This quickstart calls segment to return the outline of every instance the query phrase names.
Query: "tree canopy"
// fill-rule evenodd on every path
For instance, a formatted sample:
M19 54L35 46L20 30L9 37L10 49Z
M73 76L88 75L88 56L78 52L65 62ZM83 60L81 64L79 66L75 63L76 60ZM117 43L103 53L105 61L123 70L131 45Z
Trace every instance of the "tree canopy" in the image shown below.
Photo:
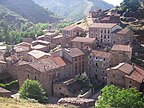
M19 94L20 94L20 98L29 99L27 98L38 100L39 102L43 102L46 98L46 93L39 82L35 80L29 80L27 79L24 83L20 89Z
M139 0L123 0L122 4L121 2L121 7L124 11L128 10L132 11L136 11L141 5Z
M98 100L97 104L97 108L144 108L144 97L142 97L142 93L138 92L135 88L127 89L121 89L117 87L113 86L107 86L103 89L102 90L102 97Z

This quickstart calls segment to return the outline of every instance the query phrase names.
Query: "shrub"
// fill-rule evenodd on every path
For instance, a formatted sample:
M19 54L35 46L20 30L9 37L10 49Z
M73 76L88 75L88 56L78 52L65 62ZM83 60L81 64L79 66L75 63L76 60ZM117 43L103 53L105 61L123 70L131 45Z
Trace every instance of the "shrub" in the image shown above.
M0 83L0 87L4 88L8 90L14 89L19 87L19 85L18 80L14 80L16 81L13 81L7 84L4 84Z
M34 80L26 80L20 89L19 94L20 92L20 97L26 99L30 99L28 98L33 99L34 99L38 101L39 102L43 102L48 98L44 95L46 95L46 93L39 82Z

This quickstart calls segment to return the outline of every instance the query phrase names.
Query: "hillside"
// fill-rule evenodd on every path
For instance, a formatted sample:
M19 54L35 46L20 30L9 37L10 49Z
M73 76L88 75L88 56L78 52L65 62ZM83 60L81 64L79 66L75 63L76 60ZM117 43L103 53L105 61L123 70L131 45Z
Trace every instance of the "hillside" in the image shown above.
M77 108L75 107L69 107L59 106L55 104L46 104L44 105L42 104L29 102L25 100L20 100L12 99L0 98L0 104L1 108Z
M32 0L34 1L38 4L44 7L49 9L51 11L59 15L64 17L65 18L75 20L79 20L83 18L88 15L88 12L93 9L98 8L104 9L108 9L113 7L112 5L107 3L102 0L49 0L51 1L43 0Z
M20 28L22 24L27 24L25 23L29 24L28 23L30 24L31 23L27 21L29 20L24 19L23 17L16 13L10 10L4 6L2 5L0 5L0 21L2 21L6 23L8 26L9 24L9 28L11 28L15 29Z
M43 23L48 23L46 22L52 23L56 22L60 19L58 17L51 12L43 8L35 3L31 0L16 0L15 2L12 0L0 0L0 4L3 5L10 10L15 12L25 18L34 23L42 22Z

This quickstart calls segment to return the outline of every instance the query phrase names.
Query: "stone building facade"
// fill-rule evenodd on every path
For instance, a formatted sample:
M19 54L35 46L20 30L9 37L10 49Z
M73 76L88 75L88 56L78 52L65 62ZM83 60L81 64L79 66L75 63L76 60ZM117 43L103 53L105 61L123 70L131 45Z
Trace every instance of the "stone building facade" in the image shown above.
M129 45L113 45L112 50L111 48L112 60L112 66L115 66L119 64L120 63L124 62L131 63L132 51L132 47Z
M121 30L117 30L114 32L113 33L113 37L115 40L115 44L124 45L131 44L133 42L134 36L134 32L129 29L123 29Z
M72 43L72 47L82 49L80 50L86 51L90 51L96 48L97 46L97 42L96 38L89 38L81 37L77 37L75 38L71 41Z
M142 85L143 82L144 84L144 70L134 65L131 65L127 63L120 63L120 64L114 67L107 69L107 84L110 85L112 85L110 84L120 87L129 89L128 88L134 87L139 90L144 87L140 86Z
M38 80L42 85L42 86L46 91L48 95L52 95L54 94L53 85L55 83L62 80L67 79L72 77L72 64L65 59L64 59L60 57L54 57L56 58L43 59L36 62L19 62L18 71L17 69L18 73L18 78L20 86L23 84L26 79Z
M90 54L88 58L88 69L87 73L89 77L92 81L97 83L102 82L106 83L107 79L107 74L106 69L110 67L111 65L111 54L107 52L99 51L92 50L92 52Z
M116 42L114 37L113 39L113 35L112 35L114 31L121 29L122 29L119 25L112 23L96 23L92 24L89 28L89 37L91 38L95 38L100 42L98 43L107 44L115 44Z

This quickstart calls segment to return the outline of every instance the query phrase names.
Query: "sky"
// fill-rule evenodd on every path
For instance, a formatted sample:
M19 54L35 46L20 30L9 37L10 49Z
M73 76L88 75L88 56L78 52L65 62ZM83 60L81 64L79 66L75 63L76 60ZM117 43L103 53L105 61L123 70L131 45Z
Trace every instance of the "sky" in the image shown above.
M114 5L115 6L120 5L120 3L124 0L103 0L109 3Z

